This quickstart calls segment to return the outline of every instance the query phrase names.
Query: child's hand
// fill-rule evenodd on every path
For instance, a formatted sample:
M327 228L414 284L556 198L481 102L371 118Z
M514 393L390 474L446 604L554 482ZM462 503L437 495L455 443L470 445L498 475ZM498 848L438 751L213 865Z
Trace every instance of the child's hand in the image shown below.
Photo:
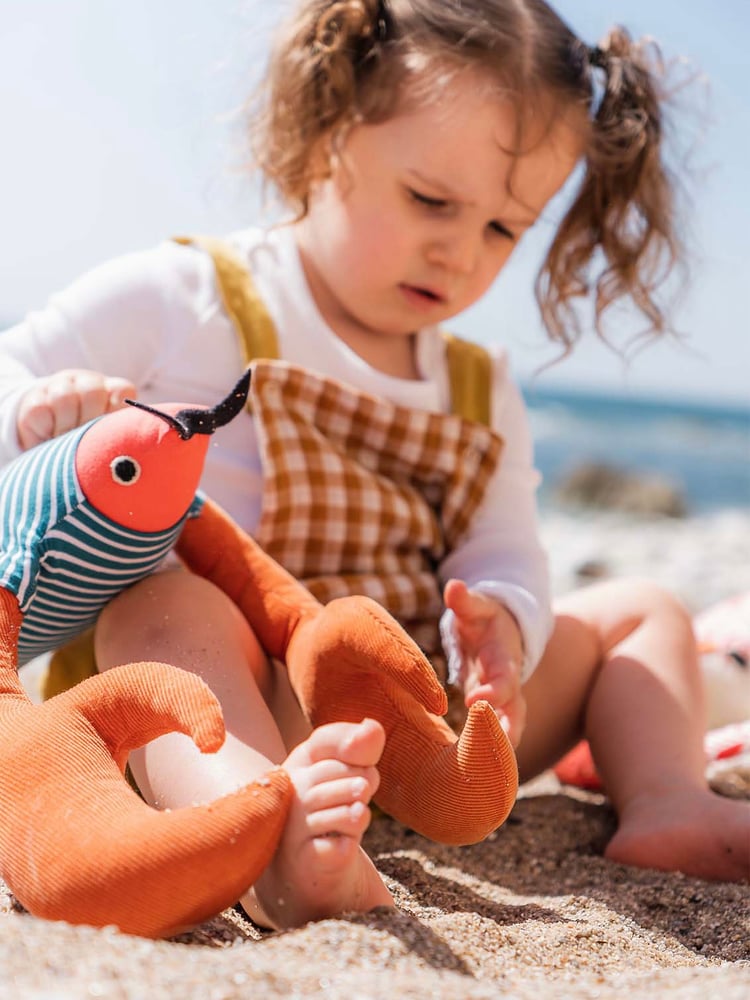
M81 425L91 419L122 407L124 398L135 396L136 391L134 385L126 379L81 369L69 369L37 380L22 399L17 416L17 437L22 450L26 450Z
M513 745L518 746L525 725L526 705L521 690L521 667L523 660L523 645L520 631L513 615L495 599L469 589L463 581L449 580L444 591L445 605L455 614L455 628L462 656L461 678L467 707L480 700L487 700L495 710Z

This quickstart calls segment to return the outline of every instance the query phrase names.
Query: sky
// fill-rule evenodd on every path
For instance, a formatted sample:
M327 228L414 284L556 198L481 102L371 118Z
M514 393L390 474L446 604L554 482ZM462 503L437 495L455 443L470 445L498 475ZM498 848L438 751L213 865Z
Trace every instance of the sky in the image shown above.
M287 6L282 0L93 0L0 0L0 122L0 326L10 325L90 267L110 257L183 233L222 233L257 222L261 213L258 185L246 170L241 107L263 67L272 27ZM689 207L684 216L693 245L689 283L674 318L682 339L666 338L624 361L587 330L572 356L558 363L538 319L532 291L534 275L560 209L555 204L532 238L525 241L484 300L450 324L454 331L481 342L499 341L507 346L517 376L542 386L564 384L614 392L750 405L750 339L747 292L750 276L750 78L745 67L750 25L750 4L743 0L560 0L554 6L586 42L596 42L613 23L624 23L633 35L657 38L666 59L678 59L694 81L679 97L685 107L674 119L681 146L689 150ZM633 331L625 316L613 333L625 338Z

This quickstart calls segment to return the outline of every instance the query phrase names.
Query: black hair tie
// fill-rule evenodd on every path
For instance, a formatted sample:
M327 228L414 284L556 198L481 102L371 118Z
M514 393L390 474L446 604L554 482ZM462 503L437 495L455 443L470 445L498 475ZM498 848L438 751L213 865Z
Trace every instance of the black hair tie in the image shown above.
M608 53L597 45L588 48L587 53L588 59L590 66L600 68L606 70L608 63Z
M391 20L387 5L386 0L379 0L375 21L375 30L374 35L378 42L382 43L388 40L390 33Z

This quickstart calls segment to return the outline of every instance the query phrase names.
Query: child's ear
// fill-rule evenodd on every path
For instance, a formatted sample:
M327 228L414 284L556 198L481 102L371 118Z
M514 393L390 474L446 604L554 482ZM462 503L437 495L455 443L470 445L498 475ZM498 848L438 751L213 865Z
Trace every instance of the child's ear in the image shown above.
M333 176L341 165L342 148L347 133L352 126L340 126L336 128L327 130L317 137L311 147L306 174L307 180L306 198L313 196L318 187Z

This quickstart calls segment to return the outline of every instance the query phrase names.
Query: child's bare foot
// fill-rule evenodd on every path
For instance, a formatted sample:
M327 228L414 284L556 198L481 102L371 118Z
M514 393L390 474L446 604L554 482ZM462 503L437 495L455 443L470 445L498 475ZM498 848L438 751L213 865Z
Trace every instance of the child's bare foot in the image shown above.
M616 862L668 871L679 871L705 880L750 882L750 803L723 797L706 789L697 788L653 795L645 794L628 805L622 812L619 829L606 847L605 856Z
M379 778L376 766L384 746L385 734L379 722L369 719L359 723L333 723L320 727L290 753L283 766L290 776L296 792L282 839L274 859L247 896L241 901L250 914L257 917L257 903L262 909L261 921L277 928L291 927L349 910L364 912L380 905L393 905L392 897L361 845L361 839L370 821L369 801L377 790Z

